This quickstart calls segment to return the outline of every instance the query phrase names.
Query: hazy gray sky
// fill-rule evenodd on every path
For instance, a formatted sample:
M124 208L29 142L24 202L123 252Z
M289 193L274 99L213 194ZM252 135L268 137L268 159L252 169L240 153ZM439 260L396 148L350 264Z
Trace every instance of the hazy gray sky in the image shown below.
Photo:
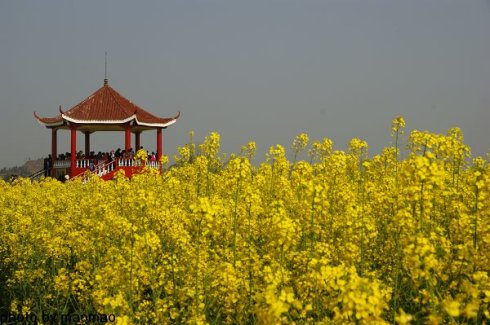
M126 1L118 0L78 1L74 0L0 1L0 167L22 164L27 157L36 158L50 153L50 131L33 119L33 110L42 116L56 116L60 104L67 110L102 86L104 75L104 51L108 52L109 85L138 105L160 116L173 116L179 108L182 113L180 120L164 132L164 152L174 154L174 147L186 144L188 130L195 130L198 141L214 129L222 134L222 147L225 152L238 151L241 145L253 139L258 142L260 157L267 148L278 143L289 146L296 133L306 132L313 138L330 137L338 149L345 149L350 138L359 137L369 141L371 155L390 143L390 121L398 114L405 116L408 130L415 129L443 132L456 125L461 127L474 154L485 154L490 148L490 5L486 0L278 0L242 1L224 0ZM122 133L95 133L92 142L94 150L108 150L125 144ZM69 149L69 133L62 130L59 134L59 153ZM155 132L146 132L142 138L143 145L152 151L155 146ZM80 135L78 148L83 149Z

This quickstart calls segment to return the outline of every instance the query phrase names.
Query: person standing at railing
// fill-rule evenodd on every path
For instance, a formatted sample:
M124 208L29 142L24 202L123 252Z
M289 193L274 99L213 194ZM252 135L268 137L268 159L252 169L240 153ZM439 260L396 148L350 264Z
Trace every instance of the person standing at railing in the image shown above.
M108 152L107 159L106 163L109 170L110 171L112 171L114 166L112 163L114 160L115 159L114 150L112 150L109 154Z
M44 176L47 177L50 175L50 172L53 165L52 159L51 155L48 155L48 157L44 159L43 166L44 172Z

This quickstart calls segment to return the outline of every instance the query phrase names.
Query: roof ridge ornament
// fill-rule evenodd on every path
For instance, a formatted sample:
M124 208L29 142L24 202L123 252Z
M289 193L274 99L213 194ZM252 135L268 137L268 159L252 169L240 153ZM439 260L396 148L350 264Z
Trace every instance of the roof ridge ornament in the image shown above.
M107 86L108 84L107 69L107 50L105 53L105 64L104 69L105 67L104 82L104 86Z
M62 110L62 107L63 106L59 105L59 110L60 114L64 115L62 114L66 113Z

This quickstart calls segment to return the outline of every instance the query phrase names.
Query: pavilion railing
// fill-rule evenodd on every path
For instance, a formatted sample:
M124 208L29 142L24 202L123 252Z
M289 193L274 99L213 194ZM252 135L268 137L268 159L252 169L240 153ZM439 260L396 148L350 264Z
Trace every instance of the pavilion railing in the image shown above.
M91 163L92 163L96 166L105 164L105 160L89 159L77 159L75 163L75 167L80 169L89 168L90 164ZM58 169L65 168L70 168L71 166L71 162L68 158L68 160L55 160L53 166L53 167Z
M63 168L70 168L71 164L70 160L55 160L53 166L53 167L58 169Z
M116 168L116 166L115 161L113 161L103 164L98 164L93 172L94 173L101 177L115 170Z
M130 159L122 158L121 158L116 160L119 167L142 167L144 166L152 168L160 168L160 163L157 161L147 161L145 162L141 160Z
M154 168L161 168L161 166L160 162L156 161L147 161L146 164L147 167Z
M29 178L31 182L35 180L39 180L42 176L46 175L47 171L49 171L49 169L44 169L44 168L30 175Z
M89 167L91 162L95 164L97 163L97 159L77 159L75 164L76 168L87 168ZM53 167L58 169L63 168L70 168L71 166L71 162L68 158L68 160L58 160L54 161Z
M101 162L103 163L103 161L98 161L96 160L98 159L77 159L76 162L76 168L88 168L92 162L95 165L97 165Z
M131 159L125 158L118 158L117 161L118 166L123 167L139 167L144 165L142 161L140 160Z
M104 160L90 159L77 159L75 162L75 169L71 172L74 178L82 177L83 182L87 181L90 175L96 175L102 177L124 168L126 175L131 175L144 167L155 169L161 169L161 164L157 161L143 161L138 159L118 158L112 161L106 163ZM71 168L71 161L67 160L55 161L54 168ZM106 176L110 178L112 176Z

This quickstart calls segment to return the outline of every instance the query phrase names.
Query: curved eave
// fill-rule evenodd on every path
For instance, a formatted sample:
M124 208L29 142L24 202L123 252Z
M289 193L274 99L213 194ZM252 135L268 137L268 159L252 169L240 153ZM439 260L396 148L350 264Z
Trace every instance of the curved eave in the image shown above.
M33 113L33 114L35 118L40 124L45 126L49 128L55 127L62 126L64 125L64 121L61 117L61 119L57 118L43 118L38 116L36 112Z
M135 119L137 117L134 115L122 120L83 120L75 119L70 117L65 114L62 114L62 118L66 120L67 121L78 124L120 124L127 123Z
M136 120L137 125L149 127L159 127L164 128L169 126L173 124L177 121L177 119L173 119L165 123L148 123L142 122L137 119Z
M136 113L126 119L118 120L85 120L77 119L70 117L63 113L57 118L49 119L39 117L34 111L34 116L39 123L49 128L59 127L65 125L65 121L71 123L83 125L106 124L111 124L118 125L128 123L134 121L137 125L152 128L165 128L175 123L180 116L180 112L174 117L166 121L156 122L146 122L138 120Z
M52 128L62 126L64 126L64 121L56 122L48 123L50 122L45 122L38 120L39 123L47 127L48 128Z
M175 123L180 116L180 111L178 111L176 116L172 117L174 118L162 119L167 121L155 122L146 122L138 120L137 116L136 118L136 122L138 125L143 126L155 128L165 128Z

